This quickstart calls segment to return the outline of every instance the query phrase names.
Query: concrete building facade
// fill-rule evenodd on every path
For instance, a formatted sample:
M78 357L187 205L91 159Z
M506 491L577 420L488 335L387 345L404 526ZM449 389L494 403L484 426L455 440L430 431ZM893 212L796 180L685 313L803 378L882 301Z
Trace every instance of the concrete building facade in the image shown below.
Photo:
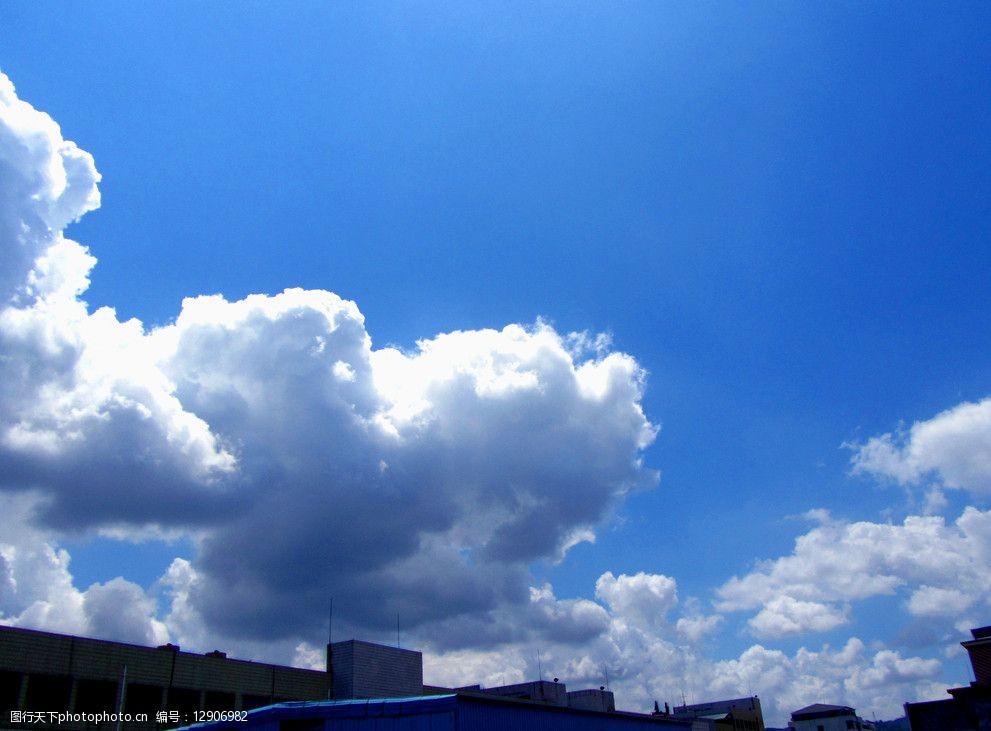
M331 697L337 699L361 699L418 696L423 694L422 653L415 651L397 648L356 640L350 640L329 645L327 666L332 678Z

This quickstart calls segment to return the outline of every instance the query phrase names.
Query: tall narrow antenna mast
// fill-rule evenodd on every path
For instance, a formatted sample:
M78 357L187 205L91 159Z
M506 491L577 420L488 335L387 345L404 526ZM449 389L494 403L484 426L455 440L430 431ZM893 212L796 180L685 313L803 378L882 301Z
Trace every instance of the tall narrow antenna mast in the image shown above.
M400 636L400 615L397 611L396 632L397 630L397 648L401 649Z
M119 688L117 702L117 714L116 731L121 731L121 723L123 715L123 711L125 704L125 700L127 684L127 665L123 664L122 673Z
M329 601L328 620L328 641L326 649L327 694L328 701L334 697L334 688L333 677L334 671L333 662L332 637L333 615L333 596L331 596ZM274 674L273 676L273 695L274 693Z
M542 671L541 666L540 653L539 648L536 653L538 668L538 681L542 679Z

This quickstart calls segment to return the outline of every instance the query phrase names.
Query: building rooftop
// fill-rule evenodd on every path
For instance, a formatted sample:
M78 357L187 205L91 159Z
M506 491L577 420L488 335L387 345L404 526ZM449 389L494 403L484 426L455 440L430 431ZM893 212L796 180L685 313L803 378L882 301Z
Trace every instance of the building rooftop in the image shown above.
M991 638L991 625L979 628L975 628L971 630L972 635L975 640L982 639Z
M856 715L854 707L817 703L805 707L795 711L791 715L793 720L809 719L851 714Z

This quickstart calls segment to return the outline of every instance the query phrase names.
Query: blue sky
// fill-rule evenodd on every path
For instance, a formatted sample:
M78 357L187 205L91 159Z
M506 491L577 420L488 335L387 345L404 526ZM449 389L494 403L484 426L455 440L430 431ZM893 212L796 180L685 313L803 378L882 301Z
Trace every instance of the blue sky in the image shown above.
M814 570L795 540L812 535L840 543L845 527L898 528L914 517L954 526L963 515L986 516L991 485L989 274L989 9L979 4L929 5L483 3L230 5L6 4L0 65L21 98L57 121L63 136L94 156L103 203L65 231L97 258L77 323L108 305L120 324L137 317L149 342L154 331L182 332L183 298L220 293L229 303L294 287L333 292L360 308L372 348L414 354L418 341L521 323L534 338L538 317L561 339L569 332L609 333L611 345L574 356L574 365L615 352L634 358L623 423L595 410L596 431L573 423L587 403L522 399L504 417L540 445L508 465L446 462L452 485L479 482L463 499L485 505L499 489L548 481L562 487L529 496L563 518L543 528L562 540L579 527L596 535L560 554L537 545L493 569L509 590L487 604L474 594L461 613L439 618L411 599L409 639L432 649L436 665L484 674L501 663L530 674L529 646L541 645L581 683L580 657L610 672L629 706L678 691L676 679L654 680L643 663L666 652L697 695L750 691L782 698L781 713L814 701L849 702L891 716L900 702L971 680L966 660L953 650L969 624L991 622L989 593L957 585L988 573L990 533L944 536L970 573L870 564L856 592L838 579L814 591L798 580L767 579L779 560ZM280 469L315 487L283 494L301 512L340 462L306 462L346 441L333 414L307 420L304 380L273 390L265 409L299 414L298 439L279 442L304 468L252 458L245 446L276 428L267 422L250 435L225 426L226 411L182 383L206 385L210 354L180 350L162 370L184 412L200 418L237 465L220 477L234 503L204 503L200 476L170 497L165 456L147 510L116 510L120 495L56 486L67 467L5 451L5 495L66 501L60 517L36 518L30 542L67 549L79 603L89 588L140 592L150 610L135 628L209 649L218 641L260 656L303 658L322 636L302 614L285 637L223 625L217 591L198 590L176 611L177 586L159 579L178 556L198 576L241 576L231 553L253 496ZM553 585L552 613L586 629L557 633L553 627L473 643L446 621L504 627L529 623L543 599L520 599L519 587ZM483 403L463 425L455 396L432 381L424 399L450 405L444 450L403 457L409 473L477 434L501 440ZM278 325L263 356L240 341L225 346L257 363L255 387L265 388L268 367L293 372L292 327ZM293 590L332 591L252 552L273 613ZM104 625L26 612L41 599L11 592L2 613L7 621L94 632ZM864 668L854 685L800 667L801 651L836 654L854 638L865 648L834 663ZM385 631L356 618L375 591L404 592L402 580L357 572L352 586L356 633ZM411 561L443 518L417 518L416 481L393 487L406 510L420 548L395 548ZM660 432L638 448L630 420L638 405ZM698 636L676 630L678 618L714 618ZM461 550L494 562L498 536ZM612 445L643 464L607 471ZM383 497L359 491L342 504L369 510ZM731 577L742 579L753 602L725 598ZM232 307L211 324L258 322ZM10 364L28 361L10 338L2 342ZM8 403L5 430L30 420ZM467 507L452 525L474 531ZM615 627L640 623L636 642ZM832 524L807 517L815 509L830 511ZM569 474L589 483L569 494ZM753 647L782 656L754 661ZM787 682L766 668L787 665Z

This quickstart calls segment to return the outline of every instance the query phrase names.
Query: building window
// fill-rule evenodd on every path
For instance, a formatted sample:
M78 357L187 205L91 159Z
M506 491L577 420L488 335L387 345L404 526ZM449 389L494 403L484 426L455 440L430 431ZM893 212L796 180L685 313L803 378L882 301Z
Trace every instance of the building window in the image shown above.
M28 679L27 695L25 703L25 710L68 711L72 682L71 677L58 675L31 675Z
M107 680L81 679L77 681L77 690L74 711L79 712L112 712L117 711L118 693L118 682Z
M0 671L0 709L20 710L18 704L20 697L20 692L22 681L22 677L20 673L8 671Z

